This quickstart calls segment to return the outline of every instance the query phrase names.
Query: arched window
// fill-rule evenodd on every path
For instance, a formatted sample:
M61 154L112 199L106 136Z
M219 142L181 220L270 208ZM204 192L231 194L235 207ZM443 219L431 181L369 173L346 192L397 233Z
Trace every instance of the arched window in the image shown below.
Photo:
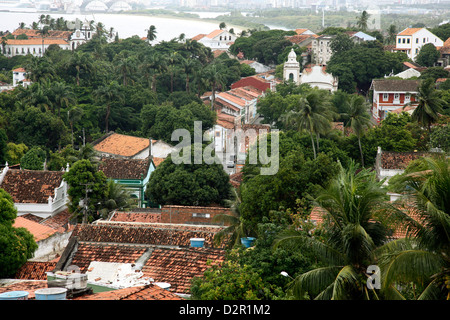
M295 74L291 73L289 75L289 81L294 81L294 75Z

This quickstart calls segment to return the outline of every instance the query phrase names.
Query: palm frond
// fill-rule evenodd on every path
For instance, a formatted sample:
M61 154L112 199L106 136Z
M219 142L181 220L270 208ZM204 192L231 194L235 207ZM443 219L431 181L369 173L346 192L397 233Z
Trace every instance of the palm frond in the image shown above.
M328 287L333 284L334 281L341 268L334 266L330 267L317 268L302 274L295 278L291 284L291 287L295 296L298 297L303 297L307 293L312 296L316 296L323 293L324 290L329 290Z

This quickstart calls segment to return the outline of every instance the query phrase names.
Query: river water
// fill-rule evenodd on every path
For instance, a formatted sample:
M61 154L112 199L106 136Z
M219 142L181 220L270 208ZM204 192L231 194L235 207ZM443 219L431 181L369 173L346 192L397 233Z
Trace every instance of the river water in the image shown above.
M186 38L190 38L202 33L207 34L218 28L219 23L209 22L211 21L192 20L180 18L157 17L131 14L107 14L103 13L87 14L65 14L49 12L39 13L41 12L25 13L0 12L0 30L5 31L7 30L12 31L19 27L19 23L24 22L28 28L32 22L37 22L41 14L49 14L54 18L62 17L69 21L73 21L77 18L83 21L88 20L93 20L97 22L102 22L106 27L108 31L111 26L118 32L120 38L127 38L134 35L141 37L145 37L147 33L146 29L153 25L156 27L157 37L156 42L163 41L169 41L174 38L178 37L183 32ZM213 17L222 13L213 13L207 17ZM235 32L240 32L240 28L235 28Z

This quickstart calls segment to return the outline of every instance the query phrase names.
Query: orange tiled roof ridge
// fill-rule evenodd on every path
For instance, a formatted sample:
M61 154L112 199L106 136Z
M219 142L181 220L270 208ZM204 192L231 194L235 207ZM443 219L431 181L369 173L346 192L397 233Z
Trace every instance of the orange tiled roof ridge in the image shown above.
M150 146L149 139L145 138L138 137L120 134L113 132L98 140L93 143L95 151L124 156L133 156L139 153Z

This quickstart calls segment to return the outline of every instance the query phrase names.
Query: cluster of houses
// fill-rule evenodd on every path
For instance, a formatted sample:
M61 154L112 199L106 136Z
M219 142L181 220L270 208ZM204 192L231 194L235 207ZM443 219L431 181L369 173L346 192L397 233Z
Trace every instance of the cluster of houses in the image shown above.
M49 30L47 34L43 34L41 30L27 29L20 29L20 28L9 34L9 33L4 35L4 40L2 43L2 51L5 56L10 57L30 54L34 56L41 57L51 45L56 45L65 50L75 50L78 46L90 40L95 33L95 31L88 29L78 29L71 31L67 31Z
M232 214L231 209L222 207L158 206L147 201L145 193L151 174L175 149L164 141L131 136L110 132L92 143L101 161L98 168L110 179L124 186L136 201L136 208L131 211L113 211L107 217L88 224L77 224L67 209L69 188L62 175L70 169L69 165L59 171L43 171L25 170L6 164L0 172L0 187L11 195L18 213L14 226L27 228L34 236L39 246L33 258L18 270L14 278L0 280L0 294L26 291L28 299L38 299L43 290L48 294L64 292L64 299L83 300L177 300L189 298L192 279L203 274L206 269L225 260L224 243L215 243L215 235L226 227L213 219L220 214ZM235 130L253 129L257 132L268 132L271 126L262 124L256 106L259 99L269 91L274 91L280 81L289 80L331 91L337 90L338 79L325 71L331 53L329 44L334 36L318 36L306 29L296 29L297 35L289 37L290 42L306 46L313 59L301 71L296 53L291 51L284 66L284 79L276 79L274 70L255 61L239 60L255 69L256 75L243 78L233 84L229 91L205 93L202 98L205 104L211 105L217 114L217 123L209 132L217 153L236 152L236 172L230 176L230 183L238 188L242 181L242 164L251 141L235 141ZM407 102L414 102L419 80L409 78L418 76L423 69L414 63L407 62L404 71L394 78L377 79L372 81L373 101L371 112L375 120L380 121L390 112L398 112ZM379 179L385 179L402 172L411 161L424 154L416 152L394 153L378 149L375 168ZM432 42L439 46L442 53L450 52L448 40L440 44L423 29L413 31L404 30L398 36L396 48L414 56L417 45ZM195 39L219 52L226 50L236 37L226 30L217 30L207 35L199 35ZM9 56L30 51L39 55L45 51L16 47L10 42L6 46ZM88 41L88 36L80 31L80 35L67 34L67 49L74 49L80 44L72 41L78 37ZM374 40L369 36L359 31L348 35L357 42ZM26 82L26 70L16 69L14 85ZM310 216L314 223L321 223L323 212L316 208ZM391 238L402 237L401 232L396 232ZM399 196L391 193L391 201Z

